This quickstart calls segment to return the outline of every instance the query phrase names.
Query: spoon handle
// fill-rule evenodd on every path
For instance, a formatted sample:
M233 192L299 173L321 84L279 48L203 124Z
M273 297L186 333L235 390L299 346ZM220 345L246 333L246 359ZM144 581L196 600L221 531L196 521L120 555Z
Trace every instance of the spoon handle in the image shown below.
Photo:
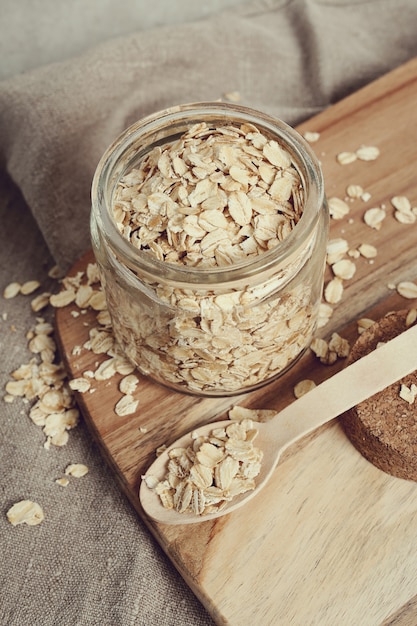
M334 375L283 409L271 423L271 438L276 439L276 445L285 448L327 422L338 416L417 369L417 325L415 325Z

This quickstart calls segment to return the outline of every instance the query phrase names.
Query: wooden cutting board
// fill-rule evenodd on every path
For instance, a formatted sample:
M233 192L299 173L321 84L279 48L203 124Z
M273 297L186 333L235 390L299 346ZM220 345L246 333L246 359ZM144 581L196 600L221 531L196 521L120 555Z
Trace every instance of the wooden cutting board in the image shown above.
M137 497L141 475L153 458L155 448L195 426L223 415L234 403L256 408L281 408L293 400L293 384L307 377L319 382L344 365L340 361L332 367L321 365L311 353L307 353L293 370L279 380L256 392L231 399L201 399L168 390L142 377L136 394L140 401L136 414L119 418L112 409L120 396L117 377L95 385L96 393L79 394L78 400L86 421L134 508L218 625L253 626L350 626L412 625L417 624L417 484L382 473L363 458L347 440L337 421L321 430L319 434L286 459L263 492L243 508L223 518L194 525L170 527L154 523L145 517ZM360 184L372 197L367 203L360 199L350 202L350 214L342 220L332 220L330 237L345 237L353 250L363 243L373 243L379 251L374 261L357 258L355 278L345 282L343 301L335 306L330 323L319 332L326 338L335 330L353 342L357 335L356 320L365 315L376 319L389 310L416 306L416 301L404 300L393 290L392 284L417 278L417 224L407 226L396 221L390 198L405 194L417 206L417 60L413 60L298 127L301 132L318 131L321 139L313 146L322 163L328 197L345 198L347 184ZM94 314L73 317L71 306L57 310L56 321L62 352L71 376L76 377L86 370L96 368L99 357L85 350L73 355L72 348L85 342ZM354 151L361 145L377 146L381 153L377 161L340 165L335 158L340 151ZM385 205L387 216L379 232L368 227L362 219L366 208ZM83 270L92 257L91 252L78 262L70 274Z

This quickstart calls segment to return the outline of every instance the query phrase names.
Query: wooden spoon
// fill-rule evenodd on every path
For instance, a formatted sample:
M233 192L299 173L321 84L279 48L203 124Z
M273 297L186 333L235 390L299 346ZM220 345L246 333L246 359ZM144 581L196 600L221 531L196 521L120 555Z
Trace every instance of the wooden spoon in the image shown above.
M172 509L164 508L158 495L142 480L140 488L140 499L144 510L152 519L165 524L185 524L202 522L228 514L242 506L260 492L274 471L283 452L290 446L316 429L417 369L417 324L367 355L353 363L290 404L266 423L255 423L259 432L254 445L263 451L261 471L257 477L255 489L234 498L220 511L205 515L196 515L188 512L180 513ZM162 480L165 474L168 460L168 450L177 447L187 447L191 442L191 434L187 433L175 442L155 460L146 473L146 476L152 476ZM212 422L196 429L199 435L209 435L212 429L230 425L231 420Z

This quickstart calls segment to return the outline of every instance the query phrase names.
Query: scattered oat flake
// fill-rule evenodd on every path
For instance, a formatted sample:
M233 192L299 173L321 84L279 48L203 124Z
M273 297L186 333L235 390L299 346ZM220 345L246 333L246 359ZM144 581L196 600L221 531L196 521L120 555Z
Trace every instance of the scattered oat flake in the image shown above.
M32 526L40 524L44 519L44 514L42 509L39 504L30 500L23 500L14 504L7 512L7 518L10 523L15 526L23 523Z
M89 301L89 306L90 304L91 308L97 311L102 311L107 309L105 294L103 291L95 291L91 297Z
M31 294L35 291L40 287L40 282L36 280L30 280L32 281L27 281L21 286L21 290L20 290L23 295L27 295Z
M408 327L415 323L417 319L417 309L413 308L409 310L406 317L406 327Z
M78 419L78 411L74 409L75 413L74 416L68 415L71 411L67 411L63 413L51 413L46 415L43 432L53 445L60 447L65 445L68 441L68 430L76 426Z
M363 187L357 184L349 184L346 189L347 196L350 198L355 199L360 198L364 192Z
M342 165L350 164L351 163L357 160L357 154L353 152L345 151L338 153L336 157L336 158L338 162Z
M380 230L383 222L386 217L386 213L385 210L379 207L374 207L367 210L364 215L364 222L370 227L376 230Z
M411 205L411 203L407 196L395 196L391 199L391 203L395 210L394 216L396 220L402 224L414 224L417 220L417 213L415 209Z
M86 465L78 463L79 464L69 464L65 469L65 474L68 475L75 477L82 477L86 475L88 473L89 469Z
M328 323L330 319L333 314L333 307L326 303L320 303L319 307L319 311L317 324L317 328L322 328Z
M89 345L89 349L96 354L109 353L113 347L114 343L114 339L113 334L106 331L100 331L95 328L91 329L89 334L90 338Z
M299 398L304 395L310 391L316 386L315 382L309 379L305 379L300 381L294 386L294 397Z
M358 248L360 255L367 259L372 259L376 257L377 255L377 248L371 244L369 244L363 243L365 244L361 244Z
M338 261L342 259L347 252L349 248L347 240L340 238L336 238L328 241L326 249L326 253L327 255L326 260L329 265L332 265Z
M350 351L350 345L348 341L340 336L338 333L333 333L329 341L329 342L321 338L314 338L311 343L310 347L314 354L319 358L320 362L326 365L332 365L340 358L346 358Z
M91 386L91 381L83 377L79 377L69 381L69 386L73 391L77 391L81 393L83 393L89 390Z
M76 292L72 289L68 289L60 292L56 294L51 295L49 300L51 305L56 308L64 307L75 301L76 296Z
M20 292L21 288L21 284L17 282L10 282L5 288L3 292L3 297L6 299L11 299L17 296Z
M395 196L391 198L391 203L394 208L401 212L407 212L411 211L411 204L409 199L405 196Z
M27 380L24 379L22 380L7 381L5 388L6 392L11 396L18 397L23 397L25 396L29 386L29 384Z
M338 261L332 265L332 270L335 276L340 278L344 280L348 280L352 278L356 271L356 266L354 262L348 259L343 259Z
M398 294L407 299L412 299L417 298L417 284L410 281L405 281L398 283L397 287L396 287Z
M332 218L336 220L340 220L348 214L350 210L350 208L347 203L343 200L339 198L335 197L331 197L328 201L329 212Z
M95 378L98 381L102 381L107 380L113 377L116 373L116 359L112 357L107 359L100 364L94 372L91 372L91 376ZM84 372L84 376L88 376L86 372Z
M348 256L354 259L357 259L361 257L359 250L353 249L349 249L347 255L348 253Z
M405 224L413 224L417 221L417 217L415 213L411 212L413 211L407 212L400 211L396 210L394 214L395 219L400 223Z
M121 379L119 386L119 390L124 394L133 394L139 382L139 380L137 376L133 374L130 374Z
M373 146L362 146L356 150L356 154L357 158L363 161L372 161L377 159L380 155L380 151L377 147Z
M331 337L328 345L330 351L336 353L337 357L341 358L345 358L349 355L350 349L350 345L348 341L335 332Z
M320 357L325 357L328 351L328 344L325 339L316 337L312 341L310 345L310 348L314 353L317 357L322 358Z
M49 305L49 300L51 295L49 292L45 292L35 297L31 302L31 307L34 312L38 312L43 309Z
M47 322L44 321L43 318L38 318L38 322L36 325L34 330L36 334L43 334L50 335L53 333L54 329L53 325L51 323Z
M399 222L405 224L412 224L416 222L417 216L411 205L410 200L405 196L394 196L391 200L392 206L396 209L394 215L395 219Z
M338 276L329 281L326 286L324 292L324 297L327 303L331 304L335 304L339 302L342 298L344 289L342 280Z
M90 299L93 294L93 288L89 285L81 285L77 290L75 299L75 303L80 309L87 308Z
M375 323L373 319L367 318L361 318L357 320L357 325L358 333L361 334Z
M139 404L139 400L135 400L132 395L128 394L122 397L116 404L115 409L115 413L119 416L124 416L132 414L135 412Z
M306 131L303 136L304 136L305 140L309 142L310 143L314 143L318 141L320 137L320 133L319 132L311 131Z
M135 370L135 366L129 361L125 358L120 356L116 358L115 365L116 372L121 375L126 376L134 372Z
M97 263L93 262L95 263L88 263L86 270L87 282L89 285L98 284L100 283L100 275Z

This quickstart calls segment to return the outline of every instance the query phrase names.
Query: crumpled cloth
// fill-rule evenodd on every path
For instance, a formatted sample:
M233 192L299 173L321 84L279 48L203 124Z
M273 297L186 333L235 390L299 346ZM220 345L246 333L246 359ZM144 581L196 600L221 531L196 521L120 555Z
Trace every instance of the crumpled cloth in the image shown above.
M56 261L65 269L89 246L90 186L95 167L105 149L121 131L137 119L165 107L192 101L215 100L234 90L240 92L242 104L257 108L295 125L417 54L417 2L410 0L259 0L199 22L164 27L108 41L76 58L18 75L0 83L0 168L6 169L15 186L0 171L0 292L11 280L39 279L47 289L47 270ZM45 451L43 432L29 420L27 404L2 404L0 423L1 494L0 539L0 624L9 626L213 626L213 620L178 575L120 491L112 474L82 422L71 434L67 447ZM1 300L0 333L0 386L2 392L12 370L29 361L25 333L35 324L28 300L21 296L13 300ZM10 526L5 513L14 502L23 499L37 500L45 510L45 521L38 527ZM91 469L86 477L72 480L67 489L54 484L68 463L83 462Z
M32 211L54 258L66 270L89 245L90 186L95 167L105 149L127 126L148 113L186 102L216 100L235 90L241 94L241 103L277 116L293 125L304 120L413 56L417 53L417 4L411 0L259 0L202 21L158 28L109 41L78 57L17 76L0 84L0 157Z

